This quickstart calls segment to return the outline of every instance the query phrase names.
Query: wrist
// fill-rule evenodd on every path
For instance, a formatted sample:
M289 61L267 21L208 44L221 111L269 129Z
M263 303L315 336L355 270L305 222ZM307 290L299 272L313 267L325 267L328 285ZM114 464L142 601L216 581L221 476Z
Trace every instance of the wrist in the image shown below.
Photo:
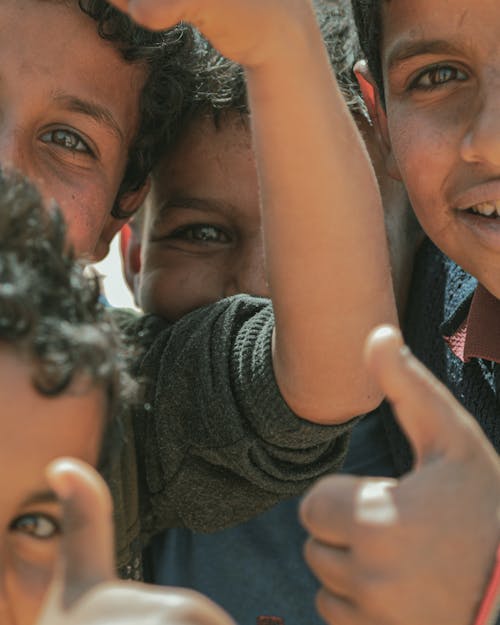
M275 20L278 25L265 27L266 33L259 41L259 46L243 65L247 74L254 75L271 74L282 71L291 71L301 66L314 48L318 45L324 48L322 37L313 8L308 2L302 2L300 9L288 14L285 19Z

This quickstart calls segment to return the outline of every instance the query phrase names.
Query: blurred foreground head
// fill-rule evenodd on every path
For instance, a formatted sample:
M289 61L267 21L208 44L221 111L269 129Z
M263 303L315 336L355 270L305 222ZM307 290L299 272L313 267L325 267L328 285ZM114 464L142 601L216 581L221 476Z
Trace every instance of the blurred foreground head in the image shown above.
M87 278L65 239L65 225L57 207L46 207L36 189L23 178L7 176L0 172L0 565L0 623L7 625L32 625L54 570L61 530L61 508L45 477L45 468L53 459L63 456L75 457L96 467L109 452L108 444L123 400L123 391L126 380L125 361L118 334L99 299L99 289L96 280Z

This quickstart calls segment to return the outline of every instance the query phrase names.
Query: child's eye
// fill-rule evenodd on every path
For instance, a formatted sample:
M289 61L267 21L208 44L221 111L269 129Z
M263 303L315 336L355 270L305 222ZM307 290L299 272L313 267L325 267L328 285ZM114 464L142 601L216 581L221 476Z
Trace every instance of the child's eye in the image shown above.
M409 89L431 90L445 84L456 81L462 82L467 80L469 78L466 73L455 67L447 65L438 65L427 69L419 74L411 83Z
M36 513L32 513L17 517L10 525L9 529L14 532L18 532L40 540L45 540L50 539L61 532L60 524L54 519L46 514Z
M89 155L93 155L92 151L84 140L76 133L67 129L58 129L54 130L51 130L45 133L41 136L41 140L45 143L51 143L59 146L71 151L89 154Z
M231 242L230 237L221 229L215 226L208 224L195 224L175 229L168 238L181 239L197 243L215 243L226 244Z

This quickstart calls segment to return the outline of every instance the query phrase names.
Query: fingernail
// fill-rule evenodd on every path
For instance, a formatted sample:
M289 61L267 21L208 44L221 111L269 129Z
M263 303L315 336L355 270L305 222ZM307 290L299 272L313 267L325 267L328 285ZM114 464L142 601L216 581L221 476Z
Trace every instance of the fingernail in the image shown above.
M398 519L398 512L392 496L392 489L395 485L394 481L385 480L383 481L372 481L364 482L358 490L355 502L355 521L361 524L372 525L394 525Z
M71 474L74 473L77 468L72 460L62 458L54 461L49 464L46 470L46 475L50 485L60 499L66 500L72 495L73 488Z

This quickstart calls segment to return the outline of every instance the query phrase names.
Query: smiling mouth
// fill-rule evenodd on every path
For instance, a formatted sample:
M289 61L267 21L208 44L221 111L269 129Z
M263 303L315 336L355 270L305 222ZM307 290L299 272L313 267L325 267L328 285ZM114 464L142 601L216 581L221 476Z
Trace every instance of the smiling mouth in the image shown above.
M477 216L483 217L489 219L497 219L500 215L500 199L495 201L487 202L483 202L475 205L471 207L464 209L459 209L465 212Z

